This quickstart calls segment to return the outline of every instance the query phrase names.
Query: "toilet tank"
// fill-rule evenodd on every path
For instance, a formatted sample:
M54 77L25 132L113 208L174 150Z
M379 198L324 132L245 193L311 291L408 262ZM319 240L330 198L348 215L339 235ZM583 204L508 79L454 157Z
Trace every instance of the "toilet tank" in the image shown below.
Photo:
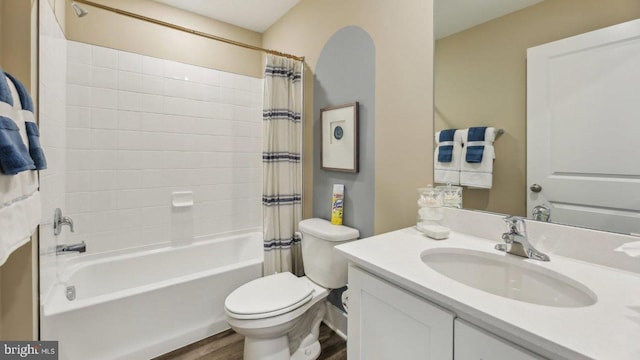
M332 225L329 221L322 219L315 218L303 220L299 224L299 230L302 234L301 246L305 273L308 278L319 285L329 289L341 288L347 284L347 271L348 267L347 259L338 253L334 248L335 246L356 240L359 236L359 230L341 225Z

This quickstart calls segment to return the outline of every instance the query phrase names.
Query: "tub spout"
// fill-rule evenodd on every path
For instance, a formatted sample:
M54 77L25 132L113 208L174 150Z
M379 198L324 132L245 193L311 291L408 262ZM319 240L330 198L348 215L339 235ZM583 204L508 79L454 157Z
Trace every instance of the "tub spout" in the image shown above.
M86 252L86 244L83 240L81 243L69 245L57 245L56 248L56 254L59 254L69 252L75 252L82 253Z

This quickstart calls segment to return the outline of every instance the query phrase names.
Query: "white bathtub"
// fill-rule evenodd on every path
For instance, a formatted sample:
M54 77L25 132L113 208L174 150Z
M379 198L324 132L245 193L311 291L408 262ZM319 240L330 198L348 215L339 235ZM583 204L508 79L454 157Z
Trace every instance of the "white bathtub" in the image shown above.
M128 254L113 254L107 257L77 256L66 263L55 286L44 302L41 320L41 340L59 340L60 359L148 359L178 348L229 328L224 318L224 300L229 293L239 286L262 275L263 250L260 231L209 239L182 246L145 249ZM69 301L66 294L68 285L76 288L76 299Z

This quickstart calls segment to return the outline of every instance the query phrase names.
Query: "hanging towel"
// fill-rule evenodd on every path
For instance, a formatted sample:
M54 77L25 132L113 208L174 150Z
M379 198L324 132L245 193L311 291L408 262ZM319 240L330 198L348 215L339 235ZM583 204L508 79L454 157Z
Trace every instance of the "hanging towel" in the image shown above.
M36 170L43 170L47 168L46 159L40 143L40 134L35 119L33 102L31 97L23 84L10 74L6 73L6 75L12 82L15 87L19 97L21 105L23 119L25 123L27 138L28 138L29 154L34 164Z
M25 162L29 163L28 170L35 169L35 165L31 158L28 147L29 142L25 117L33 120L33 105L27 92L24 102L27 106L31 106L31 111L23 110L19 92L13 81L4 75L0 68L0 120L0 147L7 146L3 148L5 152L0 153L0 161L2 168L0 172L0 265L4 264L9 255L15 250L29 241L32 234L41 219L41 203L38 188L37 171L17 171ZM17 149L19 150L8 152L7 148ZM6 168L11 170L7 173L3 172ZM14 154L10 159L7 154Z
M461 131L463 142L462 158L460 170L460 185L477 188L490 189L492 186L493 161L495 158L495 153L493 143L495 139L496 131L493 127L478 127L466 129ZM476 140L481 138L483 140Z
M467 149L465 159L466 162L471 163L481 163L483 158L484 148L485 134L487 127L472 127L468 129L468 134L466 138Z
M30 155L29 151L23 142L18 125L11 119L4 116L0 116L0 171L6 175L14 175L23 171L36 169Z
M462 150L462 135L461 131L453 129L437 132L435 135L435 139L437 146L434 153L434 182L436 183L458 185L460 182L460 165ZM442 135L445 131L449 132L448 134ZM449 141L445 141L442 139L452 139ZM448 150L450 145L450 153ZM450 133L453 133L451 137Z

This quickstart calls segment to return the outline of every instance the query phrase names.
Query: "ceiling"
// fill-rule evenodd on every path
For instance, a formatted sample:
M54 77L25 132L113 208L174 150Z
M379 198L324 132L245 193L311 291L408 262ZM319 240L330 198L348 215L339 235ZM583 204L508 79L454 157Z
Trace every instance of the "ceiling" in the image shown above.
M263 33L301 0L153 0L161 3L258 32ZM435 34L436 39L439 39L532 5L540 2L543 0L434 0Z
M434 35L437 40L494 19L533 5L543 0L434 0L434 18L435 26Z
M153 0L161 3L231 24L261 33L266 30L301 0Z

